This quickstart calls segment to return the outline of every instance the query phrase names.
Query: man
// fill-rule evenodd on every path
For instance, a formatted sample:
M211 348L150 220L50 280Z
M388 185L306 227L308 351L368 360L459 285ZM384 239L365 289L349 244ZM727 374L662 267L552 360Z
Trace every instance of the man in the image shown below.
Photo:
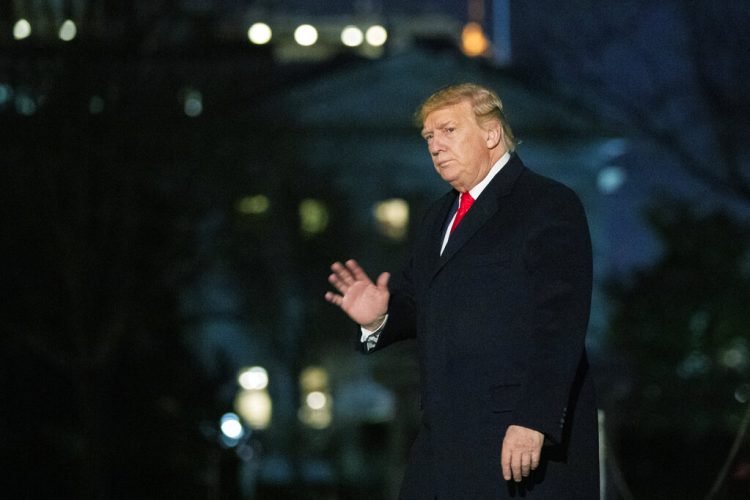
M436 171L453 189L430 207L416 235L412 257L391 287L389 273L382 273L374 283L354 260L333 264L329 281L338 292L326 292L326 299L343 310L362 327L363 351L372 352L405 338L417 338L421 381L422 426L413 445L399 499L503 499L508 498L589 500L599 497L596 406L584 346L590 306L592 271L590 238L583 208L573 191L526 168L514 152L515 140L496 93L475 84L460 84L437 91L423 103L417 114Z

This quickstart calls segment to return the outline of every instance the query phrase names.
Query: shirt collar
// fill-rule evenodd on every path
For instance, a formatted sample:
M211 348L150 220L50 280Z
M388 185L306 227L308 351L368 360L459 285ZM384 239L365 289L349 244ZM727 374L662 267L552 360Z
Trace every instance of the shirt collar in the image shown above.
M491 169L482 181L468 192L475 201L491 181L510 160L510 152L506 152L492 167Z

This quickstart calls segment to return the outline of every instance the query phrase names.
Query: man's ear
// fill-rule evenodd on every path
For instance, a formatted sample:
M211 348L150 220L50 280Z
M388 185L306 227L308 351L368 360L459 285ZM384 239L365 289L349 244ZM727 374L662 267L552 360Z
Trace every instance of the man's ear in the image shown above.
M485 128L485 132L486 142L488 149L493 149L499 145L504 139L504 134L503 129L498 120L492 120L488 122Z

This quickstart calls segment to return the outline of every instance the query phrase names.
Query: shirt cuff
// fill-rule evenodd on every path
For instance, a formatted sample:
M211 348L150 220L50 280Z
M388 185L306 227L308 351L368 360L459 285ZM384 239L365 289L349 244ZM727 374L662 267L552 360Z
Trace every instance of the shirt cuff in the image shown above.
M361 337L360 341L365 344L366 344L367 350L371 350L377 342L380 334L384 328L388 318L388 315L386 314L381 324L374 330L370 330L366 328L361 326Z

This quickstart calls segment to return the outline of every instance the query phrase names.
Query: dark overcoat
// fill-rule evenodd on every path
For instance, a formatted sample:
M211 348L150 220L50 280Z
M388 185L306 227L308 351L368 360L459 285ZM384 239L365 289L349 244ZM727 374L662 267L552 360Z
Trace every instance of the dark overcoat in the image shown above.
M573 190L527 169L515 154L482 192L452 236L441 257L440 250L446 221L450 219L457 195L455 190L446 194L428 209L416 236L413 254L400 276L392 279L388 321L372 353L398 340L417 337L421 385L422 424L411 452L399 499L408 500L481 500L515 498L561 500L593 500L599 497L597 412L584 344L589 315L592 283L592 256L588 227L582 205ZM500 461L502 441L507 427L513 423L544 432L545 438L540 468L520 485L503 480Z

